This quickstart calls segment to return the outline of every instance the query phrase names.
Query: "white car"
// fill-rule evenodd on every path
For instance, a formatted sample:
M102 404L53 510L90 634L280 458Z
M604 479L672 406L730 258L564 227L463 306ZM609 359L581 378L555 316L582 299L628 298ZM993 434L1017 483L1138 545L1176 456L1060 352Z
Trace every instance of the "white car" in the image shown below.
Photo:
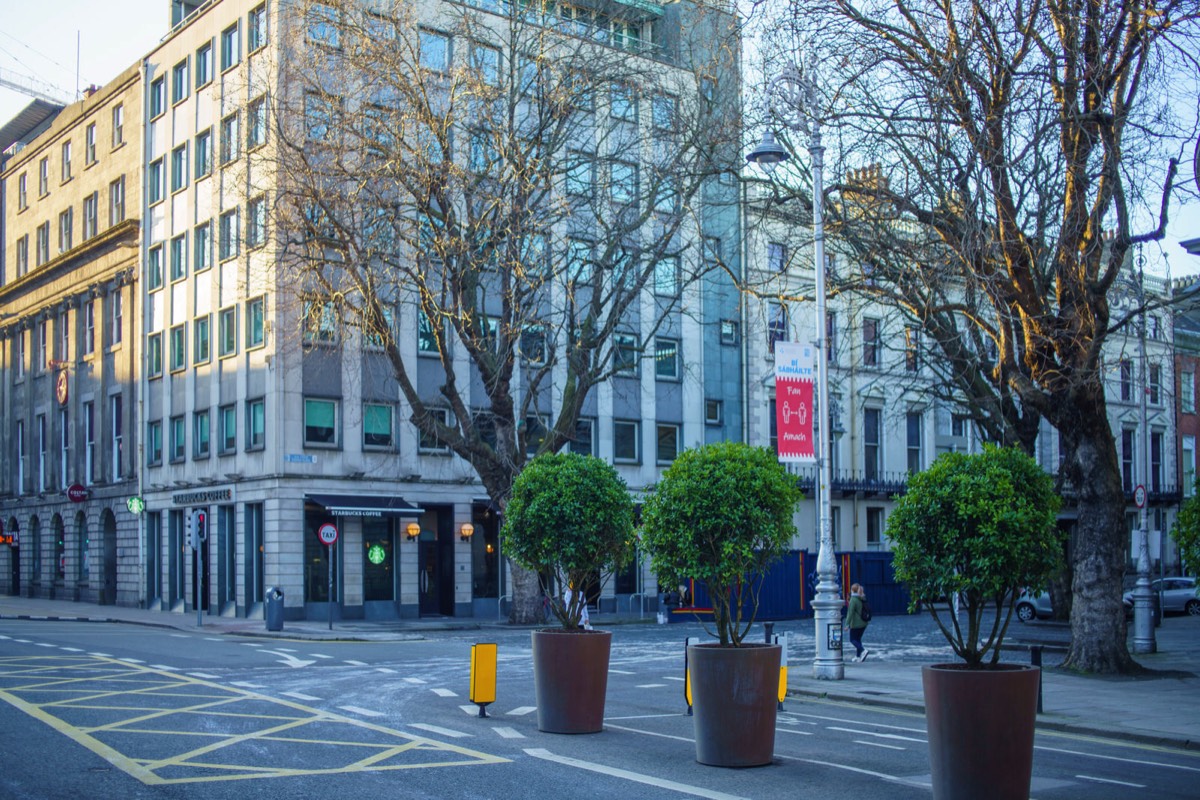
M1049 592L1041 592L1033 594L1023 591L1017 600L1015 612L1018 619L1023 622L1029 622L1035 619L1053 617L1053 608Z
M1151 585L1151 590L1155 595L1159 594L1161 588L1162 612L1180 612L1195 616L1200 616L1200 599L1197 595L1196 579L1191 577L1172 577L1153 581ZM1129 591L1122 596L1127 611L1131 611L1133 607L1133 592Z

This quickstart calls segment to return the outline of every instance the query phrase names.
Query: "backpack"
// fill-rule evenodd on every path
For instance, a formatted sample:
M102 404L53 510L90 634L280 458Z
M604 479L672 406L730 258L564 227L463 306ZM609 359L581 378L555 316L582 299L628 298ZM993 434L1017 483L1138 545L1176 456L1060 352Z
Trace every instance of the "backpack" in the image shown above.
M863 598L860 613L860 617L863 622L870 622L872 618L872 615L870 607L867 601Z

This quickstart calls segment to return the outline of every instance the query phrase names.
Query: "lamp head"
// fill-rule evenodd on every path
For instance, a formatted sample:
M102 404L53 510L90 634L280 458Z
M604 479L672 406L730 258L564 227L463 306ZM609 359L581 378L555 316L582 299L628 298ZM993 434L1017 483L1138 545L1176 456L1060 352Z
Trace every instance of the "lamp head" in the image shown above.
M778 164L789 159L790 155L784 147L778 143L771 131L767 129L764 133L761 141L746 157L746 163L757 164L770 175Z

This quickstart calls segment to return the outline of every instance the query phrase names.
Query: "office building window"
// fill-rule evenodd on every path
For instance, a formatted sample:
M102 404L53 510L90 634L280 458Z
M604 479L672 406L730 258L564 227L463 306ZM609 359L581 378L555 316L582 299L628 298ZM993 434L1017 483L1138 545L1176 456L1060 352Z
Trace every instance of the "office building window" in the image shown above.
M615 334L613 338L614 344L614 368L617 374L637 377L639 370L639 352L637 338L629 334Z
M162 287L163 283L163 248L160 244L149 250L147 260L147 286L148 290L153 291Z
M189 176L187 158L187 146L186 143L174 149L171 155L171 191L174 193L186 188Z
M905 329L905 368L906 372L918 372L920 365L920 337L918 329L908 325Z
M259 97L249 103L247 110L247 149L253 149L266 143L267 133L267 106L265 97Z
M163 458L162 424L161 420L147 422L147 429L146 454L147 464L151 466L161 465Z
M197 273L208 269L211 265L211 221L206 221L195 227L193 234L194 269Z
M574 435L569 444L570 451L584 455L595 455L595 420L590 418L579 418L576 422Z
M613 431L614 461L625 463L640 463L640 422L633 420L613 420Z
M178 103L189 97L190 87L188 76L188 63L185 58L184 60L175 65L172 71L172 103Z
M1154 363L1148 365L1148 402L1153 405L1159 405L1161 401L1161 365Z
M176 372L183 370L186 366L186 326L183 324L171 327L169 332L170 342L170 372Z
M421 29L419 33L419 60L422 68L441 73L448 73L450 58L450 38L446 35L425 29Z
M44 492L47 488L47 449L48 448L46 418L44 414L38 414L35 419L37 463L36 476L36 488L38 492Z
M195 176L197 180L210 174L212 169L211 158L211 127L198 133L195 139L195 151L194 162Z
M195 80L196 88L198 89L208 84L212 79L213 69L213 48L211 40L200 47L196 52L195 65Z
M36 238L36 261L35 266L40 266L50 260L50 222L45 222L37 227L35 232Z
M1160 493L1163 489L1163 450L1164 436L1162 432L1150 432L1150 474L1149 478L1150 486L1148 487L1151 492Z
M65 362L69 362L71 358L71 353L70 310L63 310L59 316L56 327L58 338L58 358Z
M249 299L246 303L246 343L247 349L262 347L265 343L265 298L261 296Z
M227 405L219 408L220 433L220 455L226 455L235 453L237 448L237 413L235 405Z
M96 123L90 123L85 130L85 165L91 165L97 162L96 151Z
M785 271L788 263L787 248L783 243L771 242L767 246L767 254L768 270L773 273L780 274Z
M222 165L227 165L238 158L240 149L239 132L239 116L235 113L222 119L220 125L221 129L220 160Z
M658 379L674 380L680 378L679 341L674 339L656 338L655 343L655 374Z
M107 304L108 314L108 320L107 345L112 346L122 343L123 338L123 295L119 289L109 295Z
M194 319L193 324L193 363L202 364L209 362L211 356L210 345L210 315L205 315Z
M172 282L180 280L186 277L187 273L187 243L186 234L182 234L173 238L170 243L170 274Z
M163 78L159 78L150 84L149 95L149 115L151 120L155 119L163 114L166 108L165 87L165 82Z
M73 234L73 209L69 208L59 214L59 254L64 253L70 250L72 246Z
M1192 435L1183 435L1181 439L1181 466L1183 482L1182 491L1184 497L1191 497L1195 494L1196 482L1196 437Z
M183 416L175 416L170 419L170 462L176 463L184 460L186 453L186 433L185 420Z
M770 353L775 353L775 343L782 341L787 341L789 329L788 311L785 305L777 303L770 303L768 309L767 336Z
M84 303L82 308L84 316L84 328L82 344L83 355L90 355L94 352L95 346L95 308L94 301Z
M23 211L28 207L27 190L27 173L21 173L18 178L18 211Z
M446 453L449 449L436 436L418 427L418 451L424 453ZM451 425L451 415L448 409L440 408L428 408L428 413L443 425L447 426Z
M265 401L261 398L246 401L246 411L247 439L246 446L247 450L259 450L265 446Z
M240 49L240 41L238 24L236 22L221 33L220 39L221 49L221 70L224 71L240 63L241 54Z
M220 260L224 261L237 257L240 251L239 232L239 210L235 208L222 214L219 219L219 238L218 247Z
M193 418L193 458L198 459L207 458L210 453L210 444L211 436L209 410L194 411Z
M676 424L659 424L656 426L657 440L656 463L665 464L672 462L678 456L680 435L680 426Z
M364 403L363 408L363 446L367 448L390 448L393 443L393 417L392 406L386 404Z
M39 162L39 197L45 197L49 192L49 157L43 157Z
M27 233L16 240L15 251L15 262L16 276L21 277L28 273L28 268L29 261L28 252L29 238Z
M87 401L82 406L82 419L84 430L84 476L85 484L90 485L94 484L96 479L96 423L95 406L93 402Z
M58 415L59 451L59 469L58 473L61 486L68 487L71 483L69 474L70 432L68 411L64 408L59 410Z
M1134 485L1135 441L1135 429L1122 429L1121 434L1121 463L1123 488L1125 492L1132 492Z
M247 227L246 236L247 246L253 249L266 244L267 228L267 218L268 210L265 196L258 196L249 201L247 209Z
M723 423L723 401L718 399L705 399L705 422L709 425L719 425Z
M881 549L882 544L882 536L884 528L884 509L867 507L866 512L866 540L867 548L873 550Z
M266 30L267 21L266 4L264 3L257 6L249 12L247 19L247 52L252 53L266 45L267 28Z
M305 398L304 403L304 444L310 446L334 446L338 444L337 438L338 422L338 404L337 400Z
M237 340L236 305L218 311L219 327L219 349L218 354L221 358L233 355L237 352L236 344Z
M162 333L156 333L148 336L147 341L146 361L147 367L147 373L150 378L162 377Z

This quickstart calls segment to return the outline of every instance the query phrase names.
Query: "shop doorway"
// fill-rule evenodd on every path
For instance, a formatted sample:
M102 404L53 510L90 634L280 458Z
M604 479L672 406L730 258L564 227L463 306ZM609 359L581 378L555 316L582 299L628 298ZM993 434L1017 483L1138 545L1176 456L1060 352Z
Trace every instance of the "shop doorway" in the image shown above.
M368 518L363 520L363 583L364 615L367 620L386 620L398 618L397 595L396 538L393 522L388 518Z
M421 616L454 616L454 548L452 522L452 509L438 510L430 509L420 519L421 531L418 542L418 554L419 608Z

